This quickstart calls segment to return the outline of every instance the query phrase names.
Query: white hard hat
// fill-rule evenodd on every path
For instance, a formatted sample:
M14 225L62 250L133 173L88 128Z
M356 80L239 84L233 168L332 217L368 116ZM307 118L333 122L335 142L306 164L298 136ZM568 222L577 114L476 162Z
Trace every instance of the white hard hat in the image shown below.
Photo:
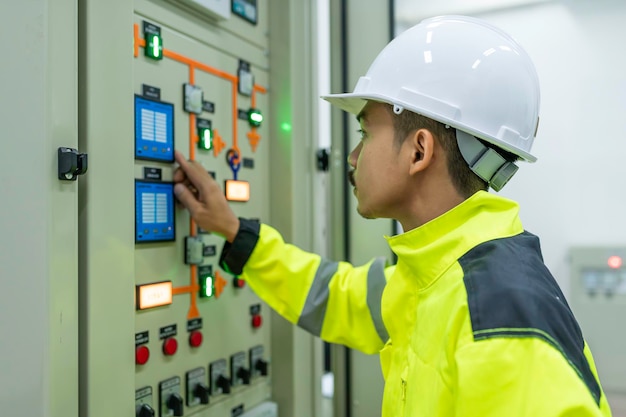
M406 109L438 121L468 134L481 139L514 154L531 163L537 160L530 152L538 127L540 96L538 76L529 56L516 41L503 31L479 19L462 16L442 16L425 20L396 37L380 52L364 76L360 77L352 93L327 95L324 99L350 113L358 114L369 99L394 105L394 112L399 113Z

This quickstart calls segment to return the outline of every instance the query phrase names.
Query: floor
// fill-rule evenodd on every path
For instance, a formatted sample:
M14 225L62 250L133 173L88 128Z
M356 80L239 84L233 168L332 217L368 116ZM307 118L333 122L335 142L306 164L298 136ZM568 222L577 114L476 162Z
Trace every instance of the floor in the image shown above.
M606 394L613 413L613 417L626 417L626 393L622 393L620 394L608 392Z

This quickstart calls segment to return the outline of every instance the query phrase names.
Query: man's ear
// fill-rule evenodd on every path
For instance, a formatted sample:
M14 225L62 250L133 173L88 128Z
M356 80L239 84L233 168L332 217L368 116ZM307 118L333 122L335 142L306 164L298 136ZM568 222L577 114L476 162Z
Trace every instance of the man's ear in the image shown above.
M410 175L424 171L433 162L434 142L434 138L431 132L426 129L419 129L413 133L409 139L407 139L411 154L410 169L409 171Z

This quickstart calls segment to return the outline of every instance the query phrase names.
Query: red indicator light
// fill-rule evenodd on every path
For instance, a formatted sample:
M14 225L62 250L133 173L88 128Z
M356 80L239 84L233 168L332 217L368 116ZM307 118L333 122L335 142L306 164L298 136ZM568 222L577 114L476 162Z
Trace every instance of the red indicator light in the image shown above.
M144 365L148 361L150 354L149 348L146 345L136 346L136 364L140 365Z
M261 327L262 323L262 317L259 315L254 315L252 318L252 326L253 328L257 328Z
M608 266L613 269L617 269L621 267L623 262L621 257L619 256L613 255L615 256L610 256L607 261Z
M192 331L189 337L189 342L192 348L193 347L198 347L202 344L203 340L203 336L201 332L199 331Z
M171 356L175 354L177 350L178 344L176 339L172 337L166 339L163 344L163 353L168 356Z

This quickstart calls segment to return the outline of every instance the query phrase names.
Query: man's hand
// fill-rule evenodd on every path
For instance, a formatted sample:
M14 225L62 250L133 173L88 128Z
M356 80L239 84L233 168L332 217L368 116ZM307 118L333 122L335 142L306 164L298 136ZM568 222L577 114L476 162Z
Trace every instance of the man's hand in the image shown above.
M229 206L220 187L216 182L200 164L194 161L187 161L181 152L175 151L175 158L179 165L174 174L174 192L177 198L189 211L191 216L199 227L205 230L222 235L229 242L233 241L239 229L239 220Z

